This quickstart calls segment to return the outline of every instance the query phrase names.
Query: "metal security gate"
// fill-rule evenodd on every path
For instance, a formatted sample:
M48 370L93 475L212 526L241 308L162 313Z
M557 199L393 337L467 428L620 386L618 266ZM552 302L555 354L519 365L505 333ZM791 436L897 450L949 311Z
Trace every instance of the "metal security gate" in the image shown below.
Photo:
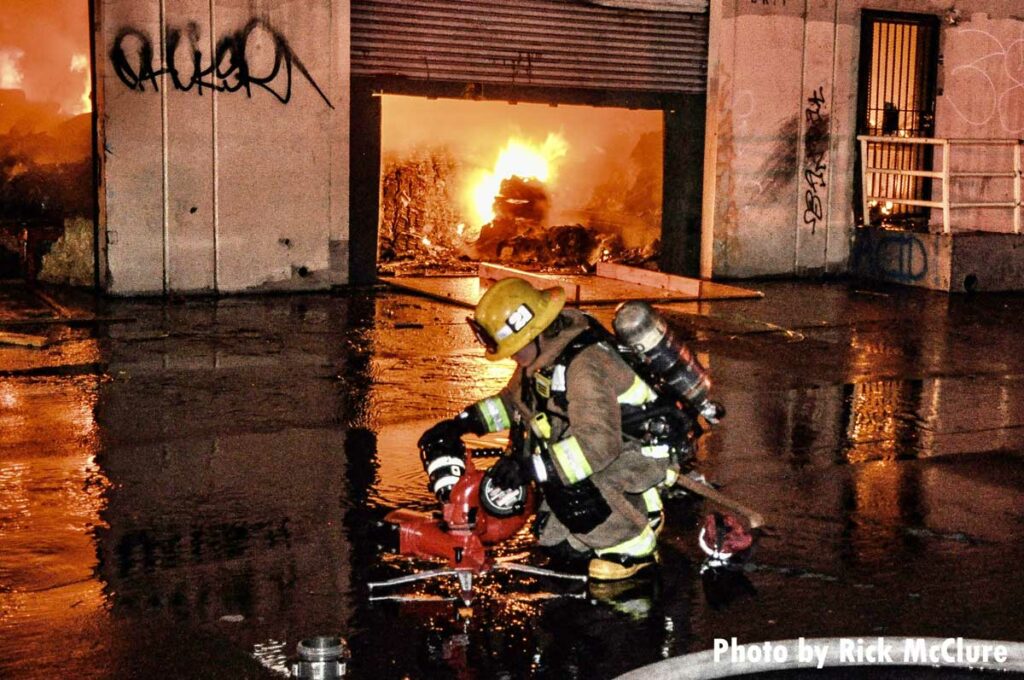
M706 12L678 12L626 10L570 0L416 0L352 0L352 76L369 77L378 82L424 82L461 84L463 96L479 96L473 88L486 88L500 98L515 98L509 87L528 92L532 88L559 88L665 94L703 94L706 90L708 23ZM707 3L693 2L695 9Z
M858 134L899 138L918 137L930 138L934 135L938 32L938 20L935 16L864 11L862 27L858 113ZM932 169L932 151L930 146L879 142L869 142L863 163L872 168L908 171L927 171ZM927 201L931 195L931 180L925 177L880 173L871 177L871 187L864 187L868 195ZM882 221L921 222L927 223L929 209L897 204L870 205L872 214L865 216L865 223Z

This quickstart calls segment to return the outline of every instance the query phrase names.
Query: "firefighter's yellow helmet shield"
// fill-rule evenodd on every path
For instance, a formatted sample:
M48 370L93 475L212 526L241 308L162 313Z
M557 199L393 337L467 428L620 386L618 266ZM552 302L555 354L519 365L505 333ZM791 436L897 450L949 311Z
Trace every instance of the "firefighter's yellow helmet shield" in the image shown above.
M487 336L481 338L486 347L486 358L493 361L508 358L525 347L544 331L558 315L564 306L565 296L564 290L558 286L539 291L525 280L513 277L500 280L487 290L477 304L473 319L477 333Z

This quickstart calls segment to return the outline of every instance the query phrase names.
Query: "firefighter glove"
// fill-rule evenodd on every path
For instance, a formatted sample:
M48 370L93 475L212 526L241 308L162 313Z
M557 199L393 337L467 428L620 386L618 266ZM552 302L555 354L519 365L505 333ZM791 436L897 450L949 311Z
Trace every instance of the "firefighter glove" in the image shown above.
M481 434L487 430L477 408L469 407L455 417L441 421L427 430L418 441L422 464L429 478L429 488L442 502L446 501L452 488L465 469L465 448L461 438L464 434L471 433Z
M510 456L503 456L490 469L489 474L496 487L506 491L510 491L518 489L524 485L529 481L529 476L525 474L519 462Z
M471 406L453 417L436 423L421 436L417 444L421 451L437 448L443 448L452 449L451 442L455 442L461 451L461 438L465 433L482 434L486 432L487 428L477 408Z
M421 459L429 480L428 487L437 497L442 502L447 501L452 488L465 471L465 454L463 446L459 440L449 440L448 443L443 443L421 449Z

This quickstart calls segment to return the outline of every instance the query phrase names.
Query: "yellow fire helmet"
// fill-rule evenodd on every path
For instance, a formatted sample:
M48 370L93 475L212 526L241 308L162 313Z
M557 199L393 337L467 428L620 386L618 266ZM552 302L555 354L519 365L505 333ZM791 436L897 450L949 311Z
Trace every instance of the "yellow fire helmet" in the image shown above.
M477 337L486 348L485 358L495 361L509 357L525 347L545 330L558 315L565 303L565 292L558 286L539 291L525 280L513 277L500 280L490 287L481 298L476 306L474 316L466 318Z

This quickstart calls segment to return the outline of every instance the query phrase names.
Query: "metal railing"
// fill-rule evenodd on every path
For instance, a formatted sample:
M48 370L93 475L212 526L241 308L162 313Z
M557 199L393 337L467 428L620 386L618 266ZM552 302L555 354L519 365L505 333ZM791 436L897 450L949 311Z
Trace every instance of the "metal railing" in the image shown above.
M951 233L950 212L955 209L1013 209L1013 233L1020 234L1022 230L1022 212L1024 205L1022 182L1024 175L1024 163L1021 156L1024 140L1014 139L951 139L861 135L856 138L860 141L862 205L865 226L870 223L870 207L882 203L942 209L943 233ZM930 145L941 149L942 165L941 170L919 170L878 167L869 165L869 144L899 145ZM951 151L954 146L965 146L1012 147L1012 171L965 171L951 172ZM952 201L952 181L961 178L987 179L994 178L1013 179L1013 201L975 201L956 202ZM909 178L924 178L941 181L941 200L929 200L886 195L880 190L876 196L870 192L877 184L873 181L876 176L893 176Z

